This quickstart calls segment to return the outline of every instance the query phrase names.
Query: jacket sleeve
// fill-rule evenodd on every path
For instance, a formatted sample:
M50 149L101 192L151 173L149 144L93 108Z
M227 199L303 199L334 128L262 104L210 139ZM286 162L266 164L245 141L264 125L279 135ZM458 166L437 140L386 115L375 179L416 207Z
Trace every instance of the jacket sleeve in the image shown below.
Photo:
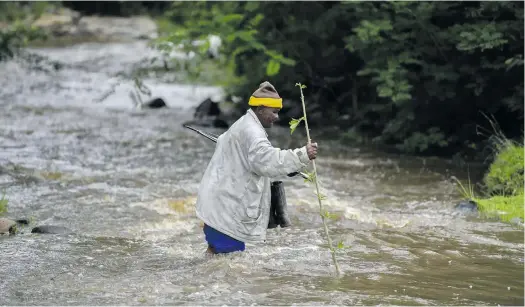
M269 177L274 177L283 176L293 172L296 172L307 166L310 161L307 154L306 147L290 150L283 150L273 147L267 138L259 137L249 143L247 155L248 164L252 171L260 176Z

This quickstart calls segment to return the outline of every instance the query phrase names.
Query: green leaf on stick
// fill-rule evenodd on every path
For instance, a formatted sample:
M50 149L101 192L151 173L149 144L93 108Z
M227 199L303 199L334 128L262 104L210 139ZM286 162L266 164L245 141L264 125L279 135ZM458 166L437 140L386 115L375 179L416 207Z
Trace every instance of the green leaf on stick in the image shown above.
M294 119L292 118L293 119L289 122L291 133L292 135L293 133L298 126L303 119L304 121L304 117L302 117L298 119Z

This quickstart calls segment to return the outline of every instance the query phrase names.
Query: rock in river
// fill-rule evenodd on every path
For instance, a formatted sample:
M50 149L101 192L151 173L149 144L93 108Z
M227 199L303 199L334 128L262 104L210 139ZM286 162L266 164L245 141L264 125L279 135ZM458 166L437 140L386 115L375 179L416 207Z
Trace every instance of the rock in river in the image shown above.
M0 234L12 234L16 232L16 226L18 224L14 221L6 218L0 218Z
M41 225L43 226L38 226L33 228L31 232L31 233L48 234L68 234L72 233L72 231L65 227L61 226L45 225Z

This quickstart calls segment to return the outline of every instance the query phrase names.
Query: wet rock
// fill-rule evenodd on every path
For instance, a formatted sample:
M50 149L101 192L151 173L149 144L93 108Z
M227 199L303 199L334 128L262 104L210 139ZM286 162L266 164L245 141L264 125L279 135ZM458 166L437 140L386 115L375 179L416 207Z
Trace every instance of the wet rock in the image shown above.
M213 127L218 128L222 128L227 129L229 128L229 124L224 120L220 118L217 118L213 120L212 125Z
M471 200L465 200L467 201L462 201L455 206L455 209L458 210L465 212L476 212L478 211L478 207L477 203Z
M190 121L183 124L188 125L206 127L225 128L225 129L229 128L228 120L232 120L229 116L231 117L231 112L226 113L222 110L220 102L215 101L210 98L208 98L200 103L195 110L194 115L194 119Z
M148 108L155 109L166 107L168 106L162 98L155 98L149 101L144 104L144 107Z
M61 226L45 225L41 225L43 226L38 226L33 228L31 232L31 233L46 234L68 234L72 233L72 231L66 227Z
M515 225L522 226L523 226L523 220L521 218L517 217L513 218L510 221L510 223Z
M21 219L16 219L16 223L24 225L29 225L30 223L30 219L23 218Z
M4 218L0 218L0 234L14 234L16 231L16 225L17 225L16 221L10 219Z
M219 103L215 101L214 102L211 98L207 98L207 99L200 103L197 107L194 113L194 118L197 119L201 119L212 116L220 116L222 113L219 107Z

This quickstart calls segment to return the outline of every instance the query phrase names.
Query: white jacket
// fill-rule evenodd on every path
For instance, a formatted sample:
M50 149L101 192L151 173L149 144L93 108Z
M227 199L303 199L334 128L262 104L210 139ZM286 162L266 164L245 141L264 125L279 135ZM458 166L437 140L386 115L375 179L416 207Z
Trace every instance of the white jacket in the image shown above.
M310 162L305 147L293 150L281 150L272 146L268 139L267 134L254 112L250 108L246 114L234 123L226 132L219 136L214 153L203 176L198 193L196 205L196 214L203 222L221 232L240 241L253 243L265 240L269 218L270 204L270 178L276 177L299 171Z

